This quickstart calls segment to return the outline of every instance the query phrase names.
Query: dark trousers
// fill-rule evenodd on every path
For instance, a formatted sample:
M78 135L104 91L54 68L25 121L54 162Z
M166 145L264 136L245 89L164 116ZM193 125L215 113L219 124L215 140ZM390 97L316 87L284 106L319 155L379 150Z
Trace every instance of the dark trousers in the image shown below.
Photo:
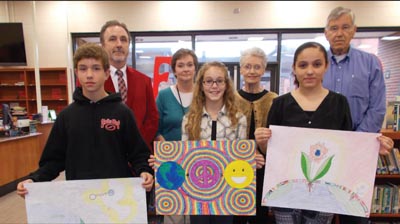
M261 169L257 169L256 172L256 216L234 216L233 221L234 224L246 224L247 222L250 224L267 224L268 222L268 208L264 206L261 206L262 199L262 195L264 180L265 169L263 166Z
M190 223L193 224L232 224L232 222L233 216L229 216L211 215L193 215L191 216L190 217Z
M339 215L339 218L340 224L368 224L369 222L367 218L354 216L344 215Z

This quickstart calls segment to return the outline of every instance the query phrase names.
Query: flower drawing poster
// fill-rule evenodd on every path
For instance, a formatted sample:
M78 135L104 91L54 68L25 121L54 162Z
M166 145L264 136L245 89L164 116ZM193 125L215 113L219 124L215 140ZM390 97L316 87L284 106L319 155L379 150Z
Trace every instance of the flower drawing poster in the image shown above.
M311 210L364 217L369 217L373 192L379 149L378 133L370 133L304 128L277 126L270 126L272 135L268 142L263 191L262 205L264 206Z
M157 215L234 215L253 216L256 212L256 203L255 199L256 191L256 166L255 155L256 145L254 140L210 141L202 140L200 141L159 141L154 144L156 161L154 165L155 171L155 207Z

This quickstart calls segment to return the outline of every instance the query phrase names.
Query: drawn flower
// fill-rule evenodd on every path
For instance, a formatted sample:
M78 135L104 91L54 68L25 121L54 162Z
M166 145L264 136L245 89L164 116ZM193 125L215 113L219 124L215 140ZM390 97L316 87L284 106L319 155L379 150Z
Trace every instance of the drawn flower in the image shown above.
M312 185L312 183L321 178L328 172L331 166L334 155L331 156L325 160L321 163L316 171L314 170L317 168L316 165L317 164L327 156L328 150L323 144L319 143L310 146L309 154L307 155L305 152L301 152L301 168L304 175L308 182L309 191L311 191Z
M324 144L318 143L314 145L311 145L310 147L310 151L309 155L310 159L318 163L323 159L325 158L328 151Z

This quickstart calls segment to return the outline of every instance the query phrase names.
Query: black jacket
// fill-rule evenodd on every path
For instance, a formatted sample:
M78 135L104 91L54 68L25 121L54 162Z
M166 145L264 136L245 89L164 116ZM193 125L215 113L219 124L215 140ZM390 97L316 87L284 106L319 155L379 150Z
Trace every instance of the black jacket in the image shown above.
M132 112L122 101L119 93L111 94L97 102L93 102L83 95L81 87L78 87L73 94L74 102L62 111L61 111L54 124L46 144L39 163L39 169L28 176L35 181L49 181L54 179L65 169L66 180L113 178L132 177L132 172L127 162L131 164L132 168L136 174L146 171L153 174L153 170L149 166L147 161L149 157L150 153L137 128L134 116Z

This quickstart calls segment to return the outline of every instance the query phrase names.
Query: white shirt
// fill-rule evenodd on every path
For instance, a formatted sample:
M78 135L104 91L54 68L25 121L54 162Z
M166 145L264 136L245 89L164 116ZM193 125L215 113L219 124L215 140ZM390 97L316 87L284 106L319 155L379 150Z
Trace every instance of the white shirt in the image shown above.
M119 92L118 79L118 75L116 73L117 69L111 65L110 66L110 73L114 87L116 92ZM127 77L126 70L127 66L126 65L120 69L123 73L123 77L125 84L127 91L128 89L127 81Z
M174 86L170 86L170 88L173 94L179 103L181 103L183 107L189 107L192 101L193 96L193 92L189 92L185 93L180 92L181 99L180 101L179 96L177 90L176 85L172 85Z

